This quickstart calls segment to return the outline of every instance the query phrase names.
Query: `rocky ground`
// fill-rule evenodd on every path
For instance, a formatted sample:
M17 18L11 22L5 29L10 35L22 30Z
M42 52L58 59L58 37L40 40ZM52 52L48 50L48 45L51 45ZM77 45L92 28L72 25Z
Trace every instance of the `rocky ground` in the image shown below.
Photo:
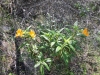
M100 47L99 49L100 43L100 6L100 2L98 1L77 0L70 0L72 1L66 0L35 0L33 1L31 0L27 2L27 0L23 1L24 0L18 0L17 4L14 4L13 1L9 0L1 0L0 3L1 3L0 10L0 71L0 75L8 75L9 71L13 71L15 70L11 70L11 65L15 63L15 44L14 40L15 30L20 27L21 28L25 28L31 25L33 28L33 29L37 30L36 32L38 33L38 30L36 28L38 24L35 22L43 23L40 25L45 24L46 24L46 22L50 20L51 21L50 24L49 28L60 29L64 27L65 26L66 28L66 24L71 25L77 20L79 23L80 28L88 27L90 34L90 36L85 39L85 43L82 43L83 52L73 59L71 63L70 64L70 68L75 74L76 75L100 75ZM24 62L31 71L34 70L34 75L36 75L36 70L30 66L34 65L31 60L28 60L27 55L24 57L22 57L26 60ZM56 70L50 75L59 75L58 73L55 74ZM57 22L56 23L54 27L53 22ZM89 11L87 10L88 8L89 10ZM59 27L58 25L59 23ZM45 25L44 27L46 27ZM13 6L10 6L11 5ZM23 53L23 50L22 51ZM30 62L27 62L28 61Z

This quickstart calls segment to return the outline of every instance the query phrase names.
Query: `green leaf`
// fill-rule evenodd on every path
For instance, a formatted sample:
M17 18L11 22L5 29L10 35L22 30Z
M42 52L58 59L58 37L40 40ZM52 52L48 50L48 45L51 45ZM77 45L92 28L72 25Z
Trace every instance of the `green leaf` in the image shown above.
M13 73L9 73L9 75L16 75Z
M68 38L71 34L72 36L72 32L71 29L67 28L65 28L67 35Z
M36 68L36 67L40 66L40 62L37 62L34 67Z
M44 75L44 66L42 65L40 65L40 69L41 75Z
M98 36L97 35L96 40L100 42L100 37Z
M70 43L69 46L71 49L72 50L75 52L75 49Z
M65 28L63 28L59 30L58 33L62 32Z
M76 30L78 30L78 22L77 20L74 24L74 27L72 27Z
M46 70L50 70L49 65L48 67L47 63L43 62L42 64L48 69Z
M74 26L78 26L78 22L77 20L74 24Z
M9 75L14 75L11 73L9 73Z
M40 59L44 56L43 55L41 51L38 56L37 55L38 59Z
M72 31L68 28L65 28L65 30L69 33Z
M62 49L60 48L62 47L58 46L57 45L56 52L58 52Z
M69 61L68 58L69 56L67 55L69 54L63 51L62 53L62 57L66 64L67 66Z
M54 46L55 42L51 42L51 47Z
M44 35L40 35L46 40L49 41L49 38Z
M32 27L30 26L25 30L27 31Z
M47 58L46 61L47 62L51 62L52 61L51 58Z

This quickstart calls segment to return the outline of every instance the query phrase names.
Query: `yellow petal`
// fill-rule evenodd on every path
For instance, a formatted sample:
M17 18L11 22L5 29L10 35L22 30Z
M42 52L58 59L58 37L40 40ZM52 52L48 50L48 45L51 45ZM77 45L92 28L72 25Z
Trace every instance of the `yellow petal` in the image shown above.
M89 36L89 33L87 28L85 28L82 32L85 36Z
M20 29L19 28L16 32L15 37L22 37L23 35L23 31Z
M36 35L35 32L32 30L30 30L29 34L33 39Z

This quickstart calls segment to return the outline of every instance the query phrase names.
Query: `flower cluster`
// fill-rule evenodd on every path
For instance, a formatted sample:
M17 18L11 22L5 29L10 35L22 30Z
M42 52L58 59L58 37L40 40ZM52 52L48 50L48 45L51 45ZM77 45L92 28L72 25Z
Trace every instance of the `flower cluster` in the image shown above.
M15 36L16 38L19 37L24 37L24 35L28 33L28 34L31 38L35 38L36 34L35 34L34 30L30 30L29 32L26 32L21 29L18 29L16 32Z

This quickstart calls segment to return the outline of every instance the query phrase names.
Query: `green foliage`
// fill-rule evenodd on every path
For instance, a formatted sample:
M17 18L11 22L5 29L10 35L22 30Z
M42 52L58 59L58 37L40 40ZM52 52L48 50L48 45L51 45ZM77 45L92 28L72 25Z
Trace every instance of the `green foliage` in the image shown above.
M77 21L74 23L74 27L73 25L72 30L67 28L63 29L64 31L65 29L66 33L65 35L62 31L62 29L58 31L52 30L46 29L48 30L42 31L41 30L40 40L41 38L41 43L38 43L37 48L38 46L38 51L41 51L43 53L44 57L43 58L45 59L49 57L50 59L51 57L52 62L51 63L57 60L55 60L55 57L57 57L60 59L58 60L63 60L64 61L66 66L68 66L68 62L69 63L71 58L76 55L77 48L78 48L80 47L76 47L77 40L75 39L77 34L79 30L78 26L78 22Z
M64 62L64 66L65 64L67 69L69 67L67 67L72 57L76 55L78 48L79 50L79 45L77 45L76 35L77 37L78 35L76 34L79 34L79 30L80 31L78 26L78 22L76 21L74 24L74 26L72 26L72 29L67 28L63 28L63 29L55 31L56 30L45 29L45 31L41 30L40 33L39 37L40 41L39 43L36 39L32 39L30 38L25 41L20 48L24 47L25 45L25 49L26 48L28 52L30 57L35 60L35 64L36 63L34 67L36 68L39 67L40 69L40 71L41 75L43 75L46 73L44 72L46 69L50 71L51 66L52 68L53 62L56 62L56 56L59 61L62 60ZM74 74L69 71L71 74L72 75ZM65 31L65 33L61 32L64 31ZM28 29L29 31L30 26Z

